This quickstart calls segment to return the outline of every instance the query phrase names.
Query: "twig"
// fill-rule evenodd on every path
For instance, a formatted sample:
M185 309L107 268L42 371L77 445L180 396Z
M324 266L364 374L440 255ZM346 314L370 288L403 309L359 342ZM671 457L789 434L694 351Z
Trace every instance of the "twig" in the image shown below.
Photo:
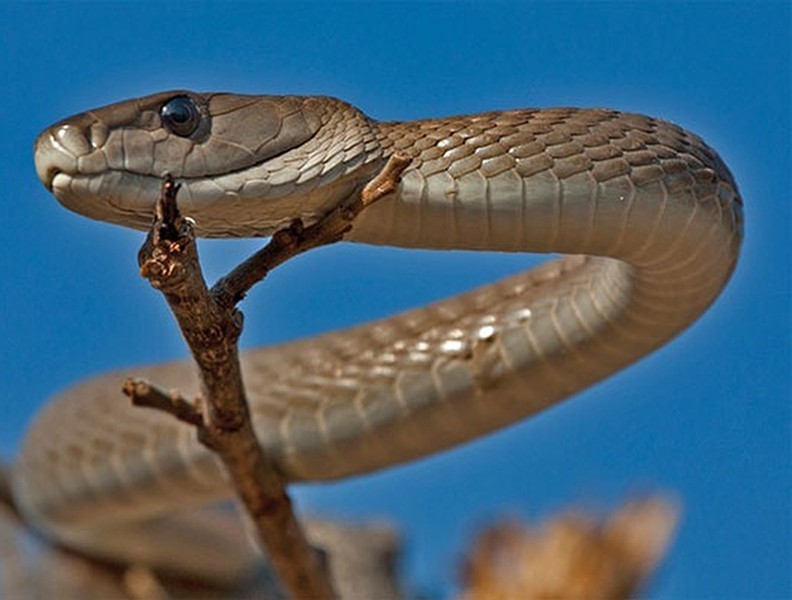
M306 228L299 218L276 232L269 243L222 278L212 287L211 292L218 304L225 307L233 306L244 298L250 288L265 277L274 268L301 253L316 247L339 241L352 227L352 222L363 209L393 192L399 182L401 175L412 160L405 155L393 154L382 169L349 204L338 207L316 223Z
M175 391L166 392L157 386L145 380L129 378L123 384L123 393L131 399L133 405L138 406L152 408L171 414L181 421L196 427L203 427L203 416L198 403L190 403Z
M242 315L234 306L256 282L261 280L271 269L305 250L340 240L352 225L352 221L364 208L393 190L410 159L392 156L381 173L364 188L358 198L305 229L298 221L275 235L269 244L238 267L209 291L201 273L193 230L189 220L180 215L176 202L178 186L169 175L165 177L156 210L156 219L138 256L142 275L164 294L200 370L203 403L193 404L174 393L169 394L145 382L128 380L123 389L135 404L163 410L196 427L199 440L218 455L257 530L259 539L286 591L295 598L332 598L334 594L329 578L318 556L307 542L292 510L291 502L276 466L261 448L253 430L240 370L237 343L242 327Z

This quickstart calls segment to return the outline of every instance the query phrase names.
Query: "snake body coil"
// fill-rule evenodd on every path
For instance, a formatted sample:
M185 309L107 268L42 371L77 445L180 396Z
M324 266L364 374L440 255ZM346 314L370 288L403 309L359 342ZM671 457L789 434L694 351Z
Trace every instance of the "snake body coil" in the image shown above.
M396 192L363 212L347 239L360 242L422 248L560 253L572 255L472 292L375 323L246 354L242 361L255 427L261 441L290 480L332 479L379 469L448 448L533 414L617 371L670 339L697 318L719 294L734 268L742 236L742 205L734 180L716 153L696 136L662 120L607 110L525 109L402 123L378 123L348 104L331 98L202 94L180 91L153 95L80 114L48 128L36 142L36 167L41 178L63 205L91 217L136 228L148 228L163 173L170 172L182 185L179 204L204 236L263 236L298 216L309 224L359 191L396 150L413 158ZM43 411L31 430L15 470L14 495L32 520L65 542L109 556L135 554L136 560L174 562L173 556L129 541L148 532L145 521L179 507L223 498L230 493L214 460L194 439L194 431L161 414L128 407L118 393L124 374L112 374L87 382L63 394ZM194 394L193 369L180 363L127 372Z

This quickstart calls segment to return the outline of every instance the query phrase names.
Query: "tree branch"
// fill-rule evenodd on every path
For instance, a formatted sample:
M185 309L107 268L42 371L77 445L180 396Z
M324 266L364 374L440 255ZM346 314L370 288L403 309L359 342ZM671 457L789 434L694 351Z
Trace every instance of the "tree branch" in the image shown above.
M255 525L259 540L287 592L297 598L331 598L334 594L329 578L318 556L307 542L292 510L291 502L276 466L261 448L253 430L240 369L237 344L242 328L242 314L233 306L274 267L309 249L340 240L351 227L355 217L368 205L393 191L410 159L395 156L349 205L336 209L312 226L304 228L299 220L275 234L269 244L240 265L209 290L202 276L191 222L180 214L176 201L179 186L167 175L156 208L156 219L138 256L142 276L164 295L200 370L202 402L192 403L173 393L167 393L146 382L127 380L123 390L135 404L162 410L196 427L199 440L220 458L242 502Z
M215 284L211 291L220 306L231 307L243 299L251 287L264 278L271 270L290 259L310 249L339 241L352 227L353 221L363 209L394 191L403 172L412 160L405 155L393 154L379 173L365 186L361 192L351 203L337 207L318 222L306 228L300 219L295 220L286 227L277 231L267 245L246 260Z

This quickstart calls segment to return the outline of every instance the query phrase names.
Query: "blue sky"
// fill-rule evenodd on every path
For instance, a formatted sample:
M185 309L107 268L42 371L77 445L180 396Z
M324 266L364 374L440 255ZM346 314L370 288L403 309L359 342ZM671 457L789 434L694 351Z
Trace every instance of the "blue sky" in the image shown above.
M68 114L124 98L176 87L256 93L329 94L346 99L378 119L409 119L523 106L606 106L670 119L702 135L730 165L745 199L746 241L737 273L716 305L685 334L644 361L545 414L463 448L408 466L339 484L296 488L296 498L305 510L352 520L381 516L401 525L407 544L405 575L414 588L447 593L463 546L477 526L502 513L538 519L570 503L607 509L632 492L658 489L674 491L685 505L684 521L672 552L648 594L654 598L774 598L790 596L791 535L790 452L790 7L789 3L469 4L170 4L0 4L0 35L2 72L0 174L3 310L0 316L0 454L10 460L29 420L49 396L89 374L186 355L161 299L136 275L135 256L142 235L78 217L63 210L37 181L31 160L32 141L42 128ZM242 305L247 317L243 346L273 343L390 314L519 271L531 261L523 256L430 253L338 245L297 259L280 270ZM201 246L209 276L223 272L257 243L215 241Z

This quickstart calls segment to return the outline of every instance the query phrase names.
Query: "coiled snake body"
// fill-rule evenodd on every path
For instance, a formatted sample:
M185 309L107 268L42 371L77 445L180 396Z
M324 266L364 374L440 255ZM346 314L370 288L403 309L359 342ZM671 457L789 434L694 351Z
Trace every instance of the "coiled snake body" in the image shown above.
M51 126L36 141L36 167L42 180L62 204L84 215L136 228L148 228L163 173L170 172L182 185L179 204L203 236L264 236L298 216L308 224L358 192L396 150L413 158L396 192L363 212L348 237L351 241L409 247L557 253L572 255L472 292L378 322L244 355L243 368L258 437L290 480L332 479L379 469L451 447L535 413L622 368L673 337L698 317L716 297L734 269L742 236L742 204L732 176L717 154L696 136L662 120L607 110L525 109L402 123L378 123L347 103L332 98L252 96L166 92L86 112ZM140 560L173 560L165 549L147 549L129 540L148 533L146 521L175 508L223 498L230 493L213 458L194 439L194 431L156 412L130 408L118 393L124 374L111 374L77 386L52 402L34 422L15 469L14 494L28 517L62 541L111 557L131 553ZM181 363L131 371L190 394L195 391L192 369Z

